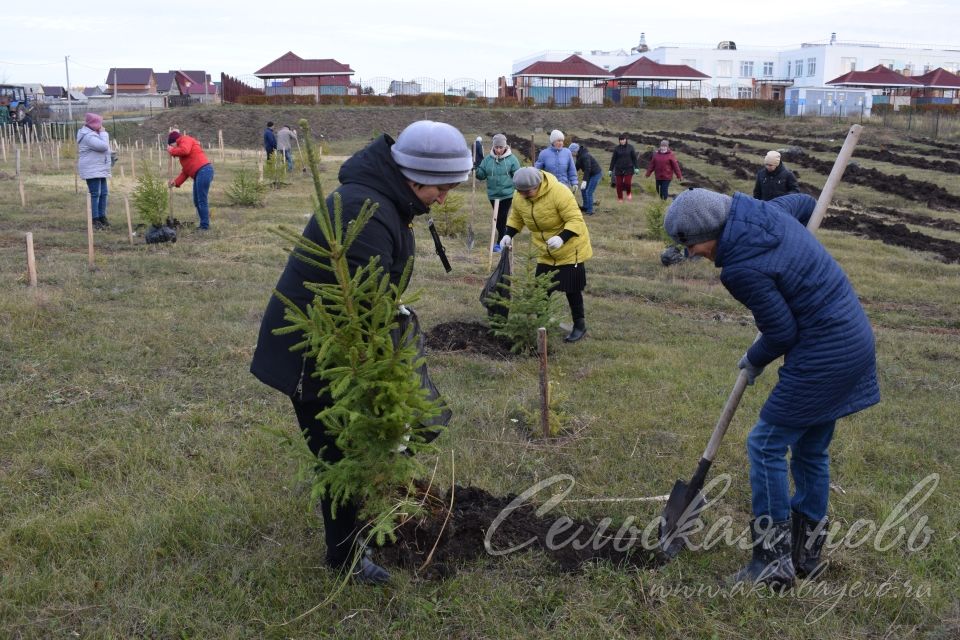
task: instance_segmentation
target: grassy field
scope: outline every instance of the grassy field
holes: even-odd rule
[[[253,153],[232,150],[224,163],[213,151],[212,232],[194,231],[189,186],[173,194],[175,215],[188,224],[176,245],[150,246],[126,238],[122,196],[133,190],[130,168],[111,182],[110,230],[96,234],[96,270],[87,267],[83,188],[76,194],[70,162],[24,162],[26,208],[21,205],[11,157],[0,169],[0,411],[0,636],[12,638],[907,638],[960,637],[960,482],[955,469],[960,447],[960,264],[830,230],[817,234],[850,276],[876,329],[882,404],[840,422],[834,444],[830,517],[843,527],[823,584],[805,583],[785,597],[715,590],[749,553],[725,544],[683,555],[660,569],[627,569],[602,562],[564,574],[542,553],[524,552],[466,563],[449,579],[431,582],[399,569],[387,589],[343,585],[323,567],[322,521],[296,476],[296,461],[269,430],[297,431],[290,403],[247,373],[261,314],[286,258],[280,241],[268,231],[281,223],[301,228],[309,211],[310,180],[299,172],[259,210],[228,207],[223,191],[240,166],[254,167]],[[557,474],[572,474],[577,484],[555,512],[578,518],[649,521],[663,508],[659,502],[601,500],[662,495],[691,474],[737,373],[735,364],[755,334],[750,315],[723,290],[714,267],[701,261],[662,268],[659,244],[642,238],[651,180],[640,179],[634,202],[617,206],[608,186],[600,186],[598,214],[588,220],[595,251],[585,298],[589,338],[570,346],[551,335],[551,370],[574,433],[554,442],[538,441],[513,417],[537,398],[537,362],[522,358],[491,359],[457,352],[429,353],[430,370],[456,414],[436,460],[438,485],[475,485],[498,495],[516,493]],[[484,243],[489,231],[485,191],[461,186],[479,241],[471,251],[456,237],[445,240],[454,271],[445,275],[421,219],[416,226],[419,248],[412,288],[424,292],[416,310],[427,329],[451,321],[484,322],[477,298],[488,269]],[[746,394],[712,472],[730,475],[730,489],[706,517],[708,526],[729,515],[739,531],[749,520],[749,490],[744,439],[777,375],[772,366]],[[651,116],[631,129],[688,131],[699,125],[764,132],[769,122],[668,113]],[[836,198],[960,221],[960,211],[936,211],[861,187],[841,186]],[[913,510],[881,537],[856,522],[882,524],[924,480]],[[723,168],[680,156],[680,163],[749,192],[753,184],[733,179]],[[28,288],[23,237],[33,232],[39,272],[39,288]],[[597,137],[592,121],[566,129],[567,136]],[[889,172],[932,181],[931,172],[889,167]],[[936,174],[936,182],[960,195],[956,175]],[[324,185],[335,187],[337,162],[324,163]],[[337,153],[362,147],[364,138],[336,142]],[[806,170],[802,180],[822,185],[824,178]],[[869,126],[861,144],[876,144]],[[920,156],[935,147],[914,144]]]

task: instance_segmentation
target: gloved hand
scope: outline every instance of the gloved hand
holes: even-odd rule
[[[580,184],[580,189],[581,191],[585,191],[587,188],[587,183],[586,181],[582,181]]]
[[[505,235],[500,239],[499,244],[501,248],[510,248],[512,245],[512,237],[508,235]]]
[[[612,177],[613,175],[613,171],[608,171],[607,175],[608,177]]]
[[[764,371],[764,367],[757,367],[750,362],[746,354],[745,353],[738,363],[738,368],[746,370],[747,376],[747,385],[753,385],[756,378],[760,376]]]
[[[577,188],[577,184],[575,183],[571,185],[568,186],[575,195]]]
[[[639,168],[634,168],[634,176],[638,176],[640,172]]]
[[[564,240],[559,236],[551,236],[546,242],[547,247],[553,250],[559,249],[564,243]]]

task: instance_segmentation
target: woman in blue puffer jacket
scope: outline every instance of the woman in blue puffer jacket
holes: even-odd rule
[[[700,188],[679,194],[665,216],[665,231],[694,255],[706,257],[719,266],[721,283],[735,298],[750,309],[761,334],[738,363],[751,385],[765,366],[784,356],[779,378],[747,440],[754,520],[751,529],[755,543],[751,563],[735,576],[736,581],[762,582],[776,586],[791,586],[795,577],[818,576],[824,566],[819,557],[825,537],[830,477],[828,448],[838,419],[879,403],[874,337],[869,321],[846,274],[806,226],[817,202],[806,194],[789,194],[764,203],[739,192],[732,197]],[[786,457],[788,448],[795,492],[790,496]]]
[[[534,165],[536,169],[541,169],[555,176],[561,184],[571,188],[578,184],[577,173],[574,159],[569,149],[564,147],[565,135],[559,130],[553,130],[549,136],[551,146],[541,151]]]

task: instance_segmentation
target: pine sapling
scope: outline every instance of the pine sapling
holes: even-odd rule
[[[406,266],[399,284],[391,283],[377,256],[351,272],[347,258],[348,250],[378,208],[368,201],[352,220],[345,220],[339,194],[334,195],[332,216],[327,206],[319,176],[318,161],[307,121],[301,120],[315,192],[314,215],[323,237],[323,243],[313,243],[294,230],[282,226],[275,232],[293,245],[292,256],[334,275],[335,284],[304,283],[315,299],[304,310],[278,292],[274,292],[285,305],[289,325],[274,332],[303,334],[297,346],[315,365],[315,375],[324,381],[331,403],[317,416],[344,455],[335,464],[311,457],[312,498],[330,497],[334,510],[352,500],[361,504],[360,518],[371,522],[370,536],[380,543],[392,536],[398,520],[418,510],[412,498],[415,479],[425,474],[425,469],[413,454],[437,451],[427,440],[439,427],[423,425],[440,413],[439,402],[429,399],[418,369],[423,363],[409,325],[401,334],[398,311],[412,268],[412,259]]]
[[[508,310],[506,316],[495,314],[490,316],[491,331],[496,336],[506,338],[511,344],[511,351],[515,353],[530,353],[536,351],[537,331],[538,327],[545,327],[549,331],[558,326],[556,309],[550,291],[555,285],[553,273],[536,274],[536,256],[530,255],[524,260],[522,271],[506,277],[510,285],[499,284],[500,288],[509,289],[509,295],[496,292],[489,296],[492,305],[500,305]]]

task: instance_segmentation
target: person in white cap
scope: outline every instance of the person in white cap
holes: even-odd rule
[[[578,184],[577,172],[574,159],[569,149],[564,147],[565,137],[561,130],[553,130],[549,135],[550,146],[542,150],[534,164],[535,168],[544,170],[556,177],[559,182],[571,189]]]
[[[449,124],[424,120],[412,123],[394,140],[385,134],[344,162],[338,174],[340,185],[327,198],[327,207],[332,217],[335,209],[335,196],[339,198],[345,225],[355,219],[366,202],[374,203],[379,207],[350,246],[347,255],[351,271],[368,264],[375,256],[391,284],[399,285],[415,250],[413,223],[416,217],[428,212],[431,204],[444,202],[450,190],[467,179],[472,168],[471,153],[462,134]],[[331,401],[323,381],[314,375],[314,360],[291,348],[303,339],[301,333],[274,334],[275,330],[287,326],[285,306],[275,294],[271,296],[263,317],[250,371],[261,381],[291,398],[302,432],[312,453],[332,464],[343,458],[334,438],[316,417]],[[360,504],[338,505],[335,518],[330,497],[321,498],[328,566],[337,569],[349,567],[361,546],[357,539],[360,531],[357,515]],[[336,283],[334,274],[291,255],[275,290],[304,310],[315,296],[303,283]],[[353,570],[352,578],[360,583],[377,584],[390,580],[387,572],[364,554]],[[302,233],[306,239],[321,245],[326,244],[316,220],[312,216]],[[448,408],[426,426],[445,424],[452,417]],[[435,393],[424,366],[420,375]]]
[[[783,165],[780,152],[771,149],[764,158],[764,167],[758,170],[753,195],[755,199],[767,201],[791,193],[799,193],[798,183],[793,173]]]

